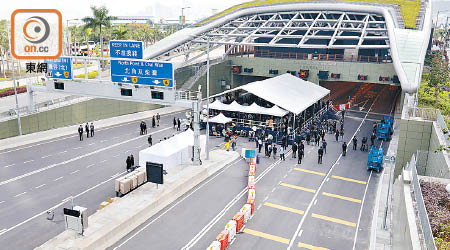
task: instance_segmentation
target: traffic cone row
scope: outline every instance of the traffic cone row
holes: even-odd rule
[[[255,161],[250,160],[249,167],[248,183],[247,192],[248,192],[247,201],[243,206],[238,213],[236,213],[230,221],[226,225],[224,230],[220,232],[220,233],[207,249],[208,250],[225,250],[228,246],[236,236],[236,234],[241,232],[243,230],[244,226],[251,218],[254,212],[256,191],[255,193],[255,179],[256,165]]]

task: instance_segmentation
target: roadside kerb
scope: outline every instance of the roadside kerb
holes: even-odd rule
[[[209,161],[204,160],[202,166],[181,165],[175,168],[170,170],[168,175],[165,179],[165,184],[161,185],[156,190],[156,184],[150,183],[145,184],[136,190],[92,215],[89,218],[89,226],[82,236],[72,231],[67,230],[35,249],[71,249],[75,250],[80,249],[86,250],[93,249],[104,249],[112,245],[118,241],[140,225],[144,223],[154,215],[215,173],[235,160],[239,158],[239,154],[235,152],[228,152],[221,150],[216,150],[211,152],[211,156]]]

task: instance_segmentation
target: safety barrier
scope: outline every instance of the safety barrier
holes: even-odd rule
[[[241,156],[249,161],[248,184],[247,190],[248,192],[247,201],[242,207],[239,212],[236,213],[231,220],[227,223],[225,227],[207,249],[208,250],[225,250],[233,241],[238,233],[242,232],[246,223],[251,219],[254,213],[255,201],[256,194],[255,187],[255,183],[256,161],[255,154],[254,150],[242,149]],[[254,151],[252,152],[246,152],[248,151]]]

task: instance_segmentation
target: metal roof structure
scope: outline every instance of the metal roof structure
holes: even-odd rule
[[[327,1],[313,2],[299,1],[264,5],[238,9],[225,15],[213,19],[201,25],[194,25],[177,32],[146,49],[143,56],[147,59],[169,60],[180,55],[185,55],[185,62],[181,65],[186,65],[204,55],[208,41],[212,50],[225,45],[229,46],[223,58],[236,46],[306,49],[331,49],[378,50],[391,56],[393,65],[400,81],[403,91],[410,93],[416,92],[420,84],[421,73],[431,30],[431,3],[424,1],[417,21],[416,29],[405,29],[398,6],[390,4]],[[204,52],[190,58],[190,54],[195,50]]]

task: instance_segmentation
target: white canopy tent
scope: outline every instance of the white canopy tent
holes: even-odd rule
[[[260,114],[266,114],[268,109],[260,106],[258,104],[254,103],[253,103],[249,106],[244,106],[244,108],[241,112],[247,113]]]
[[[282,117],[288,114],[289,112],[283,109],[282,109],[276,105],[274,105],[274,106],[266,110],[267,113],[264,114],[280,117]]]
[[[299,114],[315,103],[323,98],[331,92],[329,90],[311,82],[303,80],[290,74],[287,73],[282,75],[264,80],[250,83],[227,91],[211,97],[216,97],[224,94],[225,93],[233,92],[237,90],[244,90],[250,93],[274,104],[283,109],[295,114]],[[240,111],[238,110],[227,110],[230,111]]]
[[[192,130],[189,129],[186,131],[178,134],[168,139],[154,145],[139,152],[139,166],[146,167],[146,162],[150,162],[163,164],[163,167],[165,170],[176,167],[176,166],[190,161],[192,156],[192,152],[190,152],[194,143],[194,135]],[[205,147],[206,139],[205,135],[200,135],[200,148],[204,149]]]
[[[232,122],[232,119],[225,116],[221,113],[220,114],[216,116],[209,119],[209,122],[214,123],[226,124],[227,123]]]

